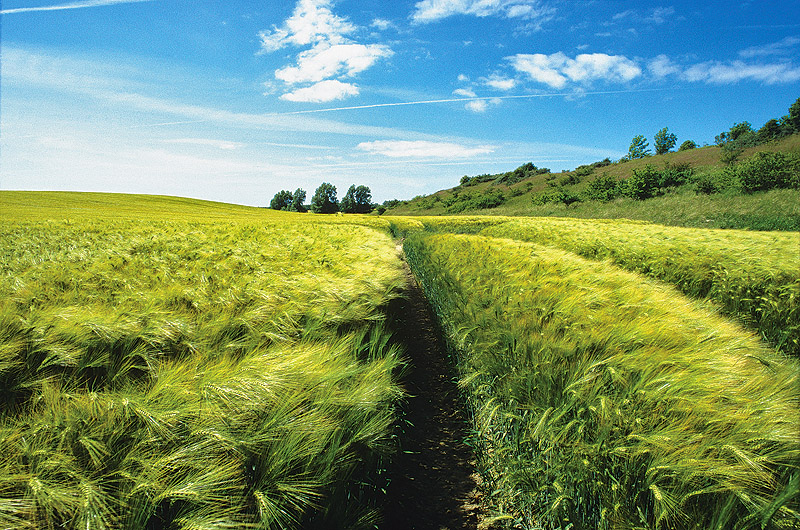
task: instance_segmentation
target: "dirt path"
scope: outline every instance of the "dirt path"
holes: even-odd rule
[[[407,279],[406,298],[397,314],[398,339],[404,344],[410,367],[404,385],[409,397],[404,407],[404,430],[399,453],[391,471],[392,479],[387,494],[382,530],[412,530],[477,529],[481,518],[478,487],[479,477],[475,471],[475,463],[471,448],[464,443],[468,433],[468,420],[459,397],[459,391],[435,322],[427,301],[406,264]]]

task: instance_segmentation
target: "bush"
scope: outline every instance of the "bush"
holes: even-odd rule
[[[679,150],[680,151],[684,151],[693,149],[697,148],[697,143],[692,140],[686,140],[680,145]]]
[[[589,183],[588,187],[585,192],[585,197],[589,200],[596,200],[606,202],[613,200],[619,197],[622,192],[620,184],[614,176],[605,174],[598,177],[593,181]]]
[[[686,184],[690,180],[693,173],[693,170],[689,164],[685,163],[675,165],[667,164],[662,171],[659,181],[659,187],[664,188],[676,187]]]
[[[576,173],[578,172],[572,172],[574,173],[569,173],[558,181],[561,186],[575,185],[581,183],[581,176]]]
[[[504,194],[498,190],[491,190],[483,194],[473,193],[452,196],[442,202],[445,206],[448,213],[459,213],[468,210],[490,209],[500,206],[505,200]]]
[[[767,152],[760,152],[729,169],[731,173],[737,178],[743,192],[750,193],[778,188],[800,188],[800,157],[795,154],[777,152],[773,153]]]
[[[633,170],[632,174],[622,185],[622,194],[633,199],[642,200],[654,197],[658,194],[660,187],[661,173],[651,165],[648,165],[643,168]]]

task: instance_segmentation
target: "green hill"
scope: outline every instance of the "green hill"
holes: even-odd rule
[[[386,212],[392,215],[434,215],[465,214],[594,218],[627,218],[678,226],[772,230],[800,230],[800,192],[797,187],[800,176],[800,133],[786,138],[742,150],[732,165],[723,162],[726,148],[718,146],[709,146],[626,161],[612,162],[608,159],[579,167],[572,171],[553,173],[529,163],[507,173],[462,178],[461,185],[390,205]],[[766,156],[785,156],[791,164],[789,172],[794,182],[789,188],[744,193],[734,181],[737,173],[749,171],[748,166]],[[665,185],[652,190],[652,197],[620,193],[634,176],[668,180]],[[598,198],[603,183],[616,187],[617,194]]]

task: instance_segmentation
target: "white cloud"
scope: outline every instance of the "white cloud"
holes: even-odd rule
[[[492,74],[489,78],[485,79],[485,84],[490,87],[499,90],[507,91],[513,89],[517,85],[517,81],[515,79],[502,77],[496,74]]]
[[[148,2],[153,0],[89,0],[49,6],[13,8],[0,11],[0,15],[28,12],[49,11],[72,9],[96,7],[104,6],[127,3],[131,3]]]
[[[612,22],[618,22],[628,20],[634,23],[646,23],[659,25],[663,24],[675,16],[676,11],[674,7],[669,6],[667,7],[656,7],[651,9],[645,14],[641,14],[639,11],[632,9],[620,12],[612,16]]]
[[[549,20],[554,16],[555,10],[545,5],[539,0],[421,0],[415,6],[415,11],[410,15],[413,23],[431,23],[455,15],[471,15],[480,17],[495,16],[502,16],[506,18],[531,19],[538,19]]]
[[[493,152],[494,148],[489,146],[467,147],[459,144],[447,142],[415,141],[388,141],[379,141],[365,142],[358,144],[357,149],[367,152],[394,158],[435,158],[452,159],[469,158],[474,156]]]
[[[785,55],[791,53],[792,49],[797,47],[800,42],[800,38],[794,37],[787,37],[778,42],[765,45],[751,47],[739,52],[739,56],[745,59],[749,59],[757,57],[762,57],[774,55]]]
[[[222,150],[233,150],[241,148],[243,144],[222,140],[198,138],[181,138],[177,139],[173,139],[163,140],[164,143],[203,146],[215,147]]]
[[[466,109],[472,112],[479,113],[483,113],[487,111],[491,106],[496,106],[500,105],[502,100],[498,98],[492,98],[490,99],[477,99],[473,101],[468,102],[465,106]]]
[[[289,66],[275,72],[275,77],[289,84],[293,84],[309,82],[313,83],[341,75],[351,77],[369,68],[380,58],[390,57],[393,53],[388,47],[380,45],[344,44],[329,45],[326,43],[322,43],[298,55],[297,66]]]
[[[670,6],[668,7],[657,7],[652,10],[649,15],[645,17],[645,21],[653,23],[659,25],[664,23],[670,18],[674,17],[676,11],[674,7]]]
[[[322,42],[336,43],[344,41],[344,36],[355,31],[356,27],[345,18],[334,15],[330,9],[331,0],[299,0],[291,17],[287,19],[282,27],[273,26],[272,31],[263,31],[259,34],[261,38],[263,50],[267,52],[276,51],[287,46],[303,46],[316,44]]]
[[[470,78],[467,76],[463,74],[459,74],[458,78],[456,79],[460,82],[469,82]]]
[[[374,19],[372,23],[371,22],[371,27],[377,28],[382,31],[384,31],[394,26],[392,22],[388,20],[382,19]]]
[[[774,84],[791,83],[800,81],[800,68],[794,67],[789,63],[757,64],[749,64],[739,61],[724,63],[716,61],[710,61],[688,67],[683,73],[683,79],[692,82],[704,82],[714,84],[730,84],[742,81],[755,81],[764,83],[769,85]]]
[[[284,94],[279,98],[287,101],[300,102],[309,102],[318,103],[344,99],[350,96],[354,96],[359,94],[359,89],[354,85],[341,82],[337,80],[326,80],[315,84],[309,87],[301,88],[289,93]]]
[[[351,78],[373,66],[378,60],[392,56],[393,52],[388,46],[381,44],[359,44],[346,37],[360,29],[347,19],[334,14],[331,10],[332,0],[298,0],[293,14],[281,27],[273,26],[273,30],[260,32],[263,52],[273,52],[288,46],[311,47],[297,54],[295,64],[286,66],[275,71],[275,78],[289,86],[312,83],[314,84],[285,94],[280,98],[288,101],[321,102],[331,101],[360,94],[358,87],[351,83],[343,83],[339,78]],[[372,22],[373,27],[388,29],[390,22],[377,19]],[[265,83],[269,93],[275,90],[271,83]]]
[[[633,61],[624,56],[601,54],[580,54],[573,59],[560,52],[551,55],[537,54],[519,54],[506,58],[514,69],[529,76],[534,81],[559,89],[564,87],[570,81],[586,85],[595,81],[618,82],[628,82],[642,75],[642,69]]]
[[[659,79],[674,76],[684,81],[693,82],[704,82],[710,84],[732,84],[745,81],[758,82],[768,85],[790,83],[800,81],[800,68],[787,61],[768,63],[750,63],[740,60],[724,62],[720,61],[709,61],[687,65],[682,65],[675,62],[663,53],[648,62],[648,69],[654,78]],[[748,54],[754,51],[750,48]]]
[[[472,98],[476,97],[476,93],[472,90],[468,88],[461,88],[453,91],[453,95],[454,95],[467,98]]]
[[[662,54],[649,61],[648,68],[652,75],[660,79],[680,72],[680,67],[674,63],[668,56]]]

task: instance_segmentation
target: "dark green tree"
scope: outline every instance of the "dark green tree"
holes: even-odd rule
[[[291,211],[305,213],[307,210],[304,205],[304,202],[306,198],[306,194],[305,190],[298,188],[293,194],[291,203],[290,208]]]
[[[679,150],[680,151],[684,151],[697,148],[697,143],[692,140],[686,140],[680,145]]]
[[[630,160],[644,158],[651,155],[649,148],[649,144],[643,135],[637,135],[632,140],[627,157],[626,158]]]
[[[654,138],[654,143],[656,154],[664,154],[669,152],[677,144],[677,136],[674,134],[669,132],[667,127],[666,127],[657,132]]]
[[[335,186],[329,183],[322,183],[316,190],[311,202],[311,208],[312,212],[325,214],[334,213],[339,210],[339,205],[337,199]]]
[[[293,196],[291,192],[286,190],[282,190],[276,194],[273,198],[270,203],[270,208],[276,210],[288,210],[291,205]]]
[[[356,187],[354,196],[355,200],[356,210],[357,213],[370,213],[372,210],[372,200],[371,191],[369,187],[362,185]]]
[[[800,132],[800,97],[790,106],[788,116],[784,117],[784,122],[787,128],[787,134],[792,134]]]
[[[340,211],[347,213],[368,213],[372,211],[371,196],[371,192],[369,188],[363,185],[356,187],[355,185],[351,185],[340,203]]]

